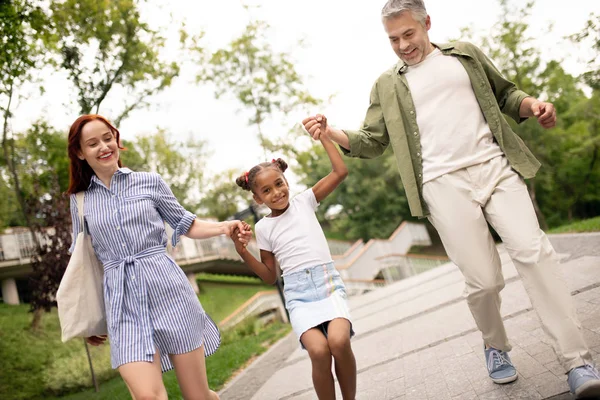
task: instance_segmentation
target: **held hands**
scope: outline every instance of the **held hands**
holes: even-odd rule
[[[86,338],[86,342],[91,345],[94,346],[99,346],[103,344],[107,340],[107,336],[106,335],[102,335],[100,336],[93,336]]]
[[[556,111],[552,103],[547,102],[543,102],[538,100],[531,104],[531,110],[533,114],[537,119],[539,124],[544,128],[548,129],[554,127],[556,124]]]
[[[225,226],[225,234],[231,238],[235,242],[236,240],[245,246],[248,244],[252,236],[252,232],[250,228],[250,225],[243,221],[235,220],[224,222]]]
[[[240,230],[239,226],[236,226],[231,233],[230,237],[234,243],[237,253],[241,254],[246,251],[247,245],[252,236],[252,233],[250,225],[243,221],[239,221],[242,226],[242,230]]]
[[[319,114],[316,115],[305,119],[302,122],[305,129],[311,136],[314,140],[325,139],[330,139],[329,128],[326,116]]]

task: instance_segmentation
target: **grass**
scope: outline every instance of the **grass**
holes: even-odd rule
[[[600,232],[600,216],[596,217],[584,220],[578,221],[558,227],[550,229],[547,233],[572,233],[595,232]]]
[[[42,317],[42,328],[39,333],[30,332],[29,327],[32,316],[28,311],[29,305],[10,306],[0,303],[0,357],[2,365],[0,369],[0,397],[18,400],[56,398],[72,393],[63,398],[74,399],[130,399],[128,391],[116,371],[111,369],[109,346],[91,348],[95,371],[100,382],[101,392],[97,394],[87,389],[92,386],[85,352],[82,340],[74,340],[63,344],[60,339],[60,330],[56,309]],[[289,332],[289,325],[274,323],[261,328],[252,320],[240,327],[222,333],[222,344],[219,350],[206,360],[210,387],[218,390],[233,373],[245,365],[249,359],[263,352],[274,342]],[[216,321],[220,321],[258,291],[272,289],[272,286],[262,284],[258,279],[202,276],[198,283],[202,292],[199,296],[205,310]],[[163,376],[170,398],[181,398],[174,372],[170,371]]]
[[[264,284],[259,279],[253,278],[243,278],[245,281],[239,281],[239,277],[226,277],[224,278],[217,276],[216,280],[198,279],[198,283],[200,290],[199,299],[204,309],[211,318],[215,321],[221,321],[234,311],[247,300],[259,291],[268,290],[273,290],[274,286]],[[219,281],[217,279],[225,279],[230,278],[229,282],[225,280]]]
[[[291,328],[287,325],[280,323],[273,323],[257,331],[243,327],[233,332],[226,332],[223,336],[223,343],[217,352],[206,359],[209,384],[212,390],[219,390],[230,377],[250,359],[261,354],[268,349],[270,345],[288,333]],[[65,400],[125,400],[131,398],[122,378],[118,377],[101,384],[99,393],[89,390],[61,397],[59,398]],[[174,371],[169,371],[162,376],[167,390],[169,399],[178,399],[182,397],[176,379]]]

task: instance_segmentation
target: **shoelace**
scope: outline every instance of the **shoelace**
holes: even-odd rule
[[[500,352],[496,350],[492,350],[490,353],[490,357],[488,363],[488,370],[492,371],[496,369],[505,365],[513,366],[511,362],[504,357]]]
[[[586,373],[590,375],[591,375],[597,379],[600,379],[600,375],[594,366],[587,364],[586,365],[579,369],[577,369],[578,374],[582,377],[586,376]],[[582,368],[585,371],[581,371]]]

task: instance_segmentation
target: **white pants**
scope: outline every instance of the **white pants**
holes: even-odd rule
[[[527,188],[521,177],[511,169],[505,157],[501,156],[486,162],[450,173],[423,184],[423,194],[431,214],[429,219],[438,232],[450,259],[461,269],[466,281],[466,296],[469,307],[486,344],[499,350],[510,351],[510,346],[500,312],[500,291],[505,287],[500,258],[486,222],[490,224],[500,236],[520,276],[534,308],[539,316],[544,330],[551,340],[552,346],[565,371],[592,362],[592,358],[583,338],[582,330],[568,289],[559,272],[557,256],[545,233],[540,229]]]

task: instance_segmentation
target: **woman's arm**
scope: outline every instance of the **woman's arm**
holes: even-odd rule
[[[241,242],[243,244],[247,244],[251,238],[252,234],[251,230],[247,229],[245,224],[238,220],[216,222],[206,221],[202,221],[196,218],[185,235],[187,237],[194,239],[204,239],[221,235],[226,235],[231,237],[235,229],[237,232],[237,237]]]

